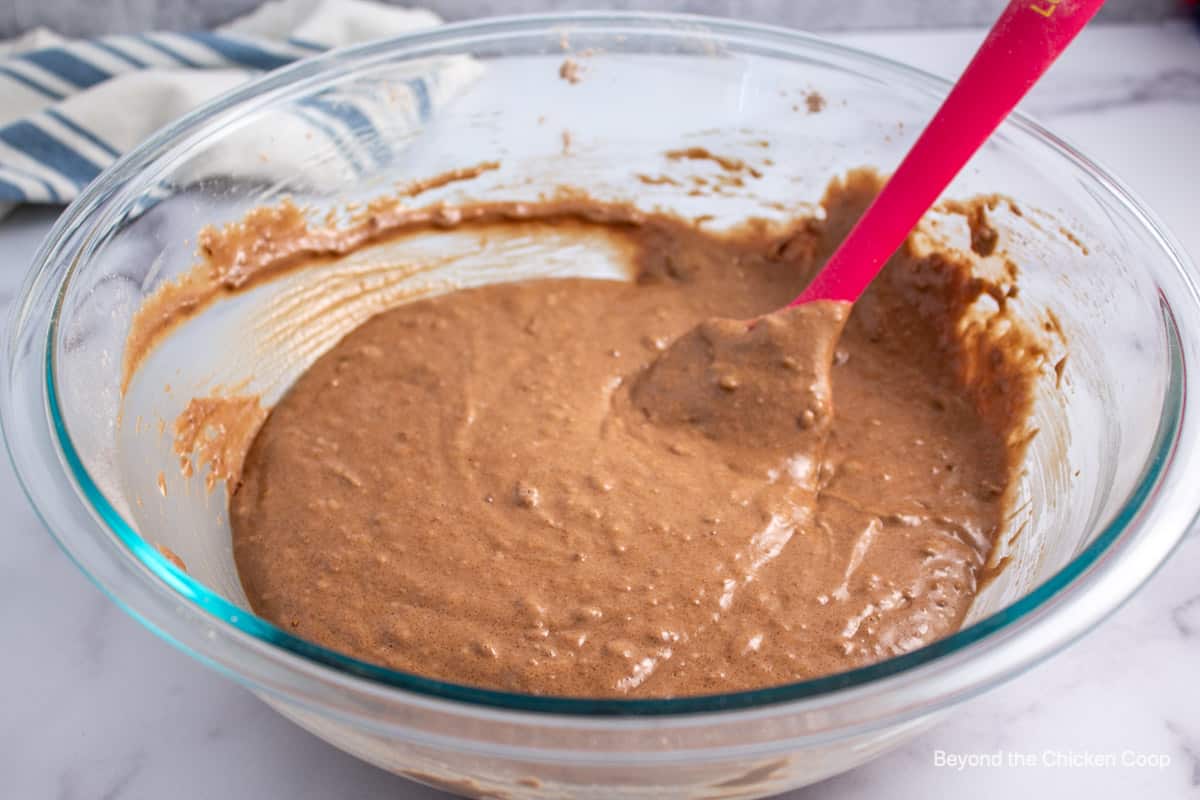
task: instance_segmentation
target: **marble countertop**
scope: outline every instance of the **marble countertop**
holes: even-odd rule
[[[281,718],[251,694],[161,642],[101,595],[59,551],[25,500],[5,458],[0,461],[0,513],[5,521],[0,563],[0,626],[6,645],[0,670],[0,793],[2,797],[125,800],[140,798],[434,798],[446,795],[391,776],[339,752]],[[1200,534],[1194,532],[1152,581],[1104,625],[1065,651],[1008,683],[961,706],[948,720],[906,746],[849,773],[792,794],[788,798],[919,798],[962,792],[977,800],[1059,794],[1099,797],[1200,797],[1200,582]],[[1119,176],[1154,209],[1200,262],[1200,34],[1184,23],[1159,26],[1096,27],[1088,31],[1023,106]],[[839,38],[949,76],[958,73],[983,34],[979,31],[854,34]],[[52,211],[24,209],[0,223],[0,307],[6,310],[35,248],[55,216]],[[1159,756],[1160,767],[1047,766],[1042,754],[1105,754],[1127,751]],[[937,754],[995,753],[1033,753],[1035,765],[957,769],[937,764]]]

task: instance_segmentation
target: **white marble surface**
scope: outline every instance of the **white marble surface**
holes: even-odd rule
[[[106,600],[60,553],[22,496],[6,459],[0,462],[0,634],[0,797],[123,800],[134,798],[432,798],[445,796],[391,776],[340,753],[283,720],[248,693],[168,647]],[[961,707],[949,720],[904,748],[843,776],[793,794],[792,798],[924,798],[957,791],[976,799],[1088,794],[1097,798],[1200,796],[1200,586],[1200,535],[1193,534],[1151,583],[1102,627],[1046,663]],[[1025,107],[1116,173],[1153,207],[1200,261],[1200,34],[1185,24],[1162,27],[1094,28],[1083,36]],[[960,771],[935,766],[935,752],[974,753],[998,751],[1042,753],[1165,753],[1170,763],[1163,768],[982,767]],[[949,76],[962,67],[981,34],[969,32],[872,34],[844,38]],[[0,306],[6,307],[53,213],[24,210],[0,223]]]

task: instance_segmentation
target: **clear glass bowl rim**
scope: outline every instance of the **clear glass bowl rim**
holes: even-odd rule
[[[1152,452],[1135,487],[1118,514],[1089,545],[1047,581],[1010,606],[917,651],[843,673],[757,690],[683,698],[622,700],[534,696],[449,683],[365,663],[298,638],[227,601],[175,567],[137,534],[105,497],[79,458],[59,409],[53,354],[62,302],[79,261],[74,260],[59,286],[46,336],[45,383],[47,424],[76,490],[111,534],[145,567],[144,578],[159,582],[161,602],[191,602],[208,614],[216,627],[249,637],[248,644],[265,643],[283,669],[295,669],[294,655],[314,666],[320,678],[361,688],[401,690],[421,696],[504,710],[587,717],[688,715],[753,709],[820,698],[913,673],[948,656],[987,652],[982,646],[1001,632],[1015,637],[1033,617],[1065,611],[1072,594],[1105,557],[1144,534],[1142,516],[1153,500],[1161,501],[1166,478],[1181,444],[1195,451],[1196,430],[1183,440],[1188,378],[1175,316],[1164,298],[1164,324],[1170,350],[1169,386]],[[583,13],[503,17],[448,25],[424,32],[327,53],[272,72],[202,106],[128,153],[96,179],[61,216],[40,251],[10,320],[11,344],[28,317],[21,312],[39,275],[61,257],[57,247],[102,204],[117,205],[122,190],[137,184],[141,173],[184,141],[215,133],[222,113],[253,110],[257,103],[385,58],[398,58],[455,41],[464,46],[569,27],[592,34],[617,29],[664,35],[694,36],[699,31],[715,40],[791,51],[792,58],[827,55],[853,62],[872,77],[943,97],[951,83],[900,63],[807,34],[769,26],[681,14]],[[1189,289],[1179,302],[1191,301],[1188,320],[1199,319],[1195,281],[1183,251],[1116,179],[1024,115],[1014,113],[1004,128],[1034,139],[1098,183],[1150,231]],[[1069,643],[1125,601],[1159,566],[1199,515],[1200,501],[1193,501],[1173,539],[1155,551],[1157,557],[1123,582],[1126,589],[1052,645],[1025,656],[1022,668]],[[42,518],[66,552],[111,598],[167,641],[178,645],[169,631],[158,629],[123,601],[118,587],[103,585],[75,555],[69,539]],[[38,507],[11,442],[8,448],[28,497]],[[999,673],[977,677],[962,695],[1007,676]],[[6,396],[4,428],[9,439],[15,435]],[[206,662],[205,655],[182,649]]]

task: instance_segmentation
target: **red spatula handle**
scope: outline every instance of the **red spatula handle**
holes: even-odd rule
[[[1102,5],[1103,0],[1013,0],[1005,10],[939,110],[870,207],[816,278],[791,305],[817,300],[855,301],[952,179]]]

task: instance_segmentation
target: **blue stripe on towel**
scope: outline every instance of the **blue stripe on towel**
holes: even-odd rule
[[[52,74],[66,82],[80,88],[87,88],[102,82],[112,77],[110,73],[81,58],[75,54],[63,48],[52,47],[31,51],[15,57],[21,60],[33,64]]]
[[[292,63],[296,58],[283,56],[238,39],[208,32],[192,32],[184,36],[209,48],[230,62],[256,69],[267,71]]]
[[[296,37],[290,37],[285,41],[289,44],[295,47],[315,52],[323,52],[328,48],[323,45]]]
[[[49,117],[55,120],[70,130],[91,143],[115,159],[120,156],[120,152],[94,133],[80,125],[54,108],[48,108],[43,112]]]
[[[330,141],[338,152],[339,156],[350,165],[356,175],[362,175],[364,171],[362,165],[346,145],[341,136],[332,128],[324,123],[321,119],[299,107],[292,107],[291,112],[302,119],[305,123],[324,134]],[[303,104],[298,102],[298,106]]]
[[[422,78],[416,78],[405,81],[413,92],[417,102],[418,113],[420,121],[425,122],[429,120],[432,112],[430,96],[425,80]]]
[[[30,122],[22,120],[10,124],[0,129],[0,140],[20,151],[41,164],[59,173],[79,186],[87,185],[100,171],[100,167],[70,148]]]
[[[93,39],[90,43],[94,46],[102,50],[132,66],[139,69],[146,68],[147,64],[142,60],[131,55],[120,48],[111,39]]]
[[[201,69],[205,67],[174,49],[156,40],[145,34],[140,34],[135,37],[148,46],[162,53],[178,63],[184,66],[195,69]]]
[[[356,141],[366,145],[371,156],[379,167],[391,162],[391,152],[368,117],[353,105],[345,101],[326,99],[319,96],[312,96],[299,101],[299,104],[321,112],[342,122],[355,136]]]
[[[57,91],[48,87],[37,81],[29,78],[21,73],[4,66],[0,63],[0,75],[4,75],[49,98],[55,100],[62,100],[65,96]]]
[[[0,202],[21,202],[27,199],[26,194],[20,187],[1,178],[0,179]]]
[[[49,202],[56,203],[62,202],[61,195],[54,186],[42,177],[22,168],[9,164],[0,164],[0,171],[7,170],[11,175],[16,175],[39,184],[49,199]],[[20,191],[24,192],[19,186],[17,187]]]

